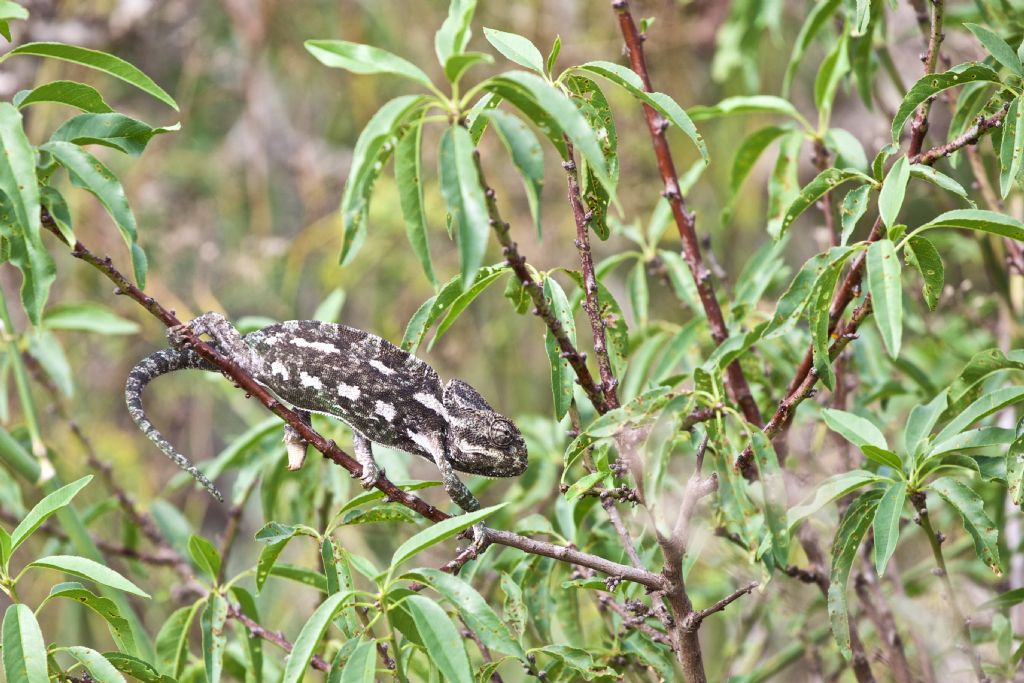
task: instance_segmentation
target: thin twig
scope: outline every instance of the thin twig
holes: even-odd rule
[[[734,591],[709,607],[699,611],[694,612],[687,617],[685,628],[696,629],[704,619],[712,614],[722,611],[730,604],[744,595],[749,594],[760,585],[758,581],[751,581],[750,583]]]
[[[1008,103],[989,117],[979,116],[975,124],[954,139],[920,153],[915,154],[909,158],[910,163],[930,165],[942,158],[946,157],[963,148],[977,144],[983,135],[1001,126],[1009,107]]]
[[[939,57],[939,49],[944,36],[942,31],[943,23],[943,0],[931,0],[932,7],[929,39],[927,51],[923,59],[925,76],[934,73]],[[908,152],[908,157],[912,158],[919,153],[923,145],[924,137],[928,129],[928,118],[933,98],[928,98],[921,104],[911,125],[911,140]]]
[[[251,635],[260,638],[276,645],[287,653],[292,653],[293,644],[280,632],[274,632],[265,628],[243,613],[240,607],[234,603],[228,602],[228,616],[237,620],[248,630]],[[332,665],[319,655],[314,654],[310,662],[311,667],[320,671],[329,672]]]

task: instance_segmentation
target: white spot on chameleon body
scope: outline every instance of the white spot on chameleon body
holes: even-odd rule
[[[436,460],[438,448],[435,440],[428,436],[414,431],[410,429],[407,432],[408,437]]]
[[[388,367],[379,361],[375,359],[368,361],[368,364],[386,376],[394,375],[395,371]]]
[[[278,361],[274,361],[271,365],[271,375],[278,375],[285,381],[289,380],[290,375],[286,366],[282,362]]]
[[[311,376],[303,370],[300,374],[300,381],[302,386],[319,390],[323,388],[321,380],[317,377]]]
[[[291,344],[297,347],[313,349],[322,353],[340,353],[340,350],[332,344],[321,342],[309,341],[301,337],[296,337],[291,340]]]
[[[387,422],[393,422],[397,414],[396,408],[392,404],[381,401],[376,401],[375,406],[375,412],[383,417]]]
[[[434,395],[424,392],[416,392],[413,397],[419,403],[439,414],[439,415],[447,420],[449,416],[447,411],[443,404]]]
[[[344,383],[340,383],[337,388],[337,392],[339,396],[346,398],[352,401],[357,401],[362,393],[358,387]]]

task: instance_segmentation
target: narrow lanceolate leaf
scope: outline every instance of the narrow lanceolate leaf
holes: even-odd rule
[[[405,599],[403,605],[412,617],[417,631],[423,642],[423,649],[444,680],[456,683],[473,683],[474,679],[461,635],[443,609],[434,602],[421,595],[412,595]]]
[[[1007,451],[1006,458],[1007,486],[1013,503],[1019,507],[1024,505],[1024,460],[1024,417],[1017,424],[1015,438]]]
[[[77,582],[67,582],[54,585],[46,599],[60,598],[76,602],[90,609],[106,621],[112,638],[120,650],[129,653],[136,652],[134,636],[129,623],[121,614],[115,602],[108,598],[96,595]]]
[[[740,145],[735,155],[730,172],[729,193],[728,205],[731,206],[740,188],[757,161],[768,146],[775,140],[792,129],[779,126],[771,126],[756,131],[748,136]],[[723,223],[728,222],[728,214],[723,210]]]
[[[473,287],[464,292],[462,288],[461,277],[457,276],[445,283],[436,295],[426,300],[413,315],[406,327],[401,346],[404,350],[414,353],[422,342],[427,333],[437,320],[457,302],[463,300],[475,290],[476,284],[486,281],[491,281],[497,275],[510,269],[505,262],[481,268],[478,272]]]
[[[784,235],[787,230],[796,218],[817,201],[821,196],[848,181],[857,180],[871,184],[864,187],[869,188],[875,181],[869,176],[854,169],[844,169],[830,168],[823,171],[802,189],[786,211],[781,224],[779,236]]]
[[[937,493],[960,515],[965,528],[972,537],[978,557],[998,576],[1002,576],[998,548],[998,531],[995,524],[985,511],[983,501],[979,495],[959,480],[949,477],[942,477],[931,482],[929,488]]]
[[[860,448],[866,445],[871,445],[881,449],[888,449],[886,439],[880,430],[869,420],[849,412],[835,409],[823,409],[822,415],[827,426],[842,436],[848,441]]]
[[[36,153],[26,136],[22,126],[22,116],[15,107],[8,103],[0,103],[0,146],[3,152],[0,156],[0,189],[7,197],[13,209],[18,225],[28,240],[35,245],[41,245],[40,198],[38,184],[35,180]]]
[[[972,82],[985,81],[996,83],[1000,82],[998,74],[988,66],[980,63],[965,63],[956,66],[943,73],[927,75],[919,80],[906,95],[897,112],[893,121],[891,131],[893,143],[898,144],[903,128],[918,107],[927,99],[946,89]]]
[[[12,0],[3,0],[0,4],[0,34],[10,42],[12,38],[10,31],[9,21],[13,19],[20,20],[28,19],[29,15],[28,10]]]
[[[1024,109],[1021,105],[1021,101],[1018,97],[1011,103],[1004,120],[1000,149],[1000,193],[1002,198],[1006,198],[1020,174],[1024,155]]]
[[[810,500],[788,510],[787,521],[790,530],[793,531],[799,523],[831,502],[869,484],[875,483],[881,479],[878,474],[865,470],[855,470],[830,477],[820,484]]]
[[[432,285],[437,286],[437,279],[432,266],[427,235],[426,215],[424,208],[422,165],[421,158],[423,120],[419,117],[404,134],[396,148],[394,166],[400,206],[405,224],[407,237],[422,266],[424,272]]]
[[[12,553],[47,519],[61,509],[69,504],[74,497],[91,481],[93,475],[88,475],[80,479],[64,486],[49,494],[33,507],[25,517],[11,533],[11,549]]]
[[[873,557],[877,573],[880,577],[885,575],[885,569],[888,561],[894,553],[899,536],[900,529],[899,524],[906,497],[906,482],[900,482],[893,485],[886,490],[879,503],[875,515],[873,525],[874,544],[873,549]]]
[[[161,670],[169,673],[172,678],[177,678],[181,675],[188,657],[189,634],[197,610],[202,606],[201,601],[191,605],[180,608],[171,614],[158,633],[155,640],[155,647],[159,665]]]
[[[480,177],[475,164],[473,143],[469,131],[458,125],[447,128],[442,137],[439,156],[440,178],[441,189],[457,235],[463,289],[469,289],[481,264],[490,229],[489,218]]]
[[[435,34],[434,47],[440,64],[445,67],[452,57],[463,53],[471,36],[471,23],[477,4],[476,0],[452,0],[449,4],[448,15],[440,28]]]
[[[906,189],[910,175],[909,161],[905,157],[900,157],[893,165],[885,179],[879,194],[879,213],[886,227],[890,227],[894,224],[905,198]]]
[[[933,439],[933,443],[938,444],[958,434],[975,422],[1005,407],[1013,405],[1024,400],[1024,387],[1016,386],[1011,386],[992,391],[980,397],[957,414]]]
[[[705,141],[696,128],[690,116],[669,96],[663,93],[646,91],[640,78],[632,69],[611,62],[601,61],[584,63],[579,68],[602,76],[622,87],[634,97],[652,107],[670,123],[680,129],[697,147],[706,166],[710,161]]]
[[[13,103],[20,109],[32,104],[43,102],[55,102],[63,104],[91,113],[108,113],[114,111],[105,101],[99,91],[91,86],[74,81],[58,80],[37,87],[30,91],[22,91],[15,96]]]
[[[429,352],[436,343],[455,322],[466,308],[485,290],[506,273],[507,269],[497,269],[487,268],[479,270],[471,287],[463,292],[451,304],[446,315],[440,322],[434,335],[427,346]]]
[[[966,189],[958,182],[949,176],[935,169],[934,167],[922,164],[912,164],[910,167],[910,173],[912,177],[918,178],[926,181],[961,198],[973,208],[976,206],[974,201],[969,196]]]
[[[554,408],[557,419],[561,420],[568,411],[572,400],[575,377],[572,367],[562,355],[562,350],[550,329],[545,332],[545,346],[549,359]],[[545,277],[543,286],[545,299],[572,345],[576,343],[575,325],[572,314],[572,309],[560,285],[552,277]]]
[[[609,171],[599,142],[594,131],[579,110],[564,94],[542,78],[532,73],[518,71],[504,73],[484,83],[485,88],[506,98],[532,120],[552,138],[551,123],[555,124],[564,133],[592,168],[597,178],[606,188],[610,196],[615,197],[615,183]],[[564,143],[560,151],[564,152]]]
[[[287,661],[282,679],[282,683],[298,683],[305,680],[308,665],[333,619],[343,608],[346,601],[353,596],[353,591],[343,591],[332,595],[322,602],[302,628],[294,643],[293,649]]]
[[[849,507],[835,536],[832,549],[832,565],[828,595],[828,611],[834,637],[843,656],[849,660],[852,656],[850,641],[849,618],[846,599],[846,588],[851,568],[861,542],[873,519],[882,494],[878,491],[869,491],[859,496]]]
[[[116,571],[104,565],[90,559],[76,556],[60,555],[51,555],[34,561],[27,566],[53,569],[70,574],[144,598],[151,597],[147,593]]]
[[[0,58],[1,62],[14,55],[29,55],[47,57],[79,64],[108,74],[130,84],[171,107],[177,112],[178,107],[173,98],[141,71],[131,64],[106,52],[55,42],[37,42],[21,45]]]
[[[890,357],[896,358],[899,354],[902,336],[902,307],[901,268],[892,240],[884,239],[872,243],[868,250],[867,261],[867,276],[868,290],[872,297],[875,320]]]
[[[80,145],[97,144],[113,148],[134,156],[139,156],[153,137],[160,134],[176,131],[180,128],[180,124],[167,127],[152,127],[142,121],[117,113],[87,113],[75,116],[65,122],[51,135],[50,141],[67,141]]]
[[[904,429],[904,447],[909,455],[914,456],[925,441],[946,408],[948,399],[948,391],[942,391],[927,404],[919,404],[912,409]]]
[[[1015,50],[1000,37],[988,29],[973,23],[965,23],[964,27],[972,32],[994,58],[998,62],[1018,76],[1024,76],[1021,60]]]
[[[923,280],[923,293],[926,303],[930,310],[935,310],[944,284],[944,268],[941,257],[931,241],[923,237],[911,237],[908,241],[905,257],[908,263],[919,271]]]
[[[396,75],[412,80],[427,87],[431,86],[431,80],[421,69],[410,62],[388,51],[368,45],[339,40],[306,40],[304,46],[318,61],[329,67],[340,68],[356,74],[373,74],[380,73]]]
[[[376,652],[375,643],[371,640],[363,640],[358,644],[341,669],[337,679],[332,678],[328,679],[335,683],[371,683],[375,680]]]
[[[136,219],[130,207],[123,186],[113,173],[95,157],[74,143],[62,141],[52,141],[39,148],[53,155],[59,164],[66,168],[73,184],[86,190],[96,196],[113,219],[130,250],[135,278],[140,288],[145,287],[146,267],[145,256],[138,247]]]
[[[618,136],[613,115],[608,100],[597,82],[587,76],[577,73],[566,76],[562,82],[569,92],[571,98],[597,136],[612,181],[617,184],[619,175],[618,152]],[[606,188],[599,180],[584,157],[580,160],[579,177],[579,188],[581,197],[591,215],[589,227],[601,240],[606,240],[610,234],[607,218],[608,206],[611,198]]]
[[[809,12],[794,43],[792,52],[785,72],[782,90],[783,97],[788,97],[789,89],[797,69],[807,49],[817,34],[835,12],[840,5],[840,0],[820,0],[813,5]]]
[[[872,185],[864,184],[848,192],[844,198],[840,209],[841,231],[840,244],[846,246],[857,224],[867,210]]]
[[[754,427],[751,433],[751,444],[763,485],[765,504],[765,519],[771,535],[773,554],[777,566],[786,567],[789,562],[789,530],[787,521],[785,487],[775,451],[770,441],[761,430]]]
[[[443,541],[455,535],[486,518],[498,510],[504,507],[507,503],[497,505],[453,517],[433,525],[421,531],[401,544],[392,557],[390,567],[392,571],[401,564],[413,556],[425,549]]]
[[[200,536],[193,534],[189,539],[187,548],[194,563],[211,579],[217,580],[221,566],[221,559],[215,546],[208,540]]]
[[[990,233],[1024,242],[1024,224],[1007,215],[991,211],[975,209],[960,209],[947,212],[921,226],[918,231],[944,227],[971,229]]]
[[[804,120],[796,108],[787,100],[779,97],[766,95],[756,95],[754,96],[737,96],[727,98],[712,106],[695,106],[690,108],[689,115],[693,121],[707,120],[720,117],[754,113],[771,113],[789,116],[799,121]]]
[[[540,52],[531,41],[520,35],[484,27],[483,32],[485,37],[490,44],[509,60],[543,75],[545,71],[545,62]]]
[[[835,94],[842,79],[850,69],[848,45],[848,33],[844,30],[842,34],[829,53],[822,62],[815,80],[815,102],[819,117],[819,130],[826,130],[831,117],[831,113]]]
[[[26,604],[16,603],[9,606],[5,613],[2,626],[3,660],[6,679],[9,683],[48,683],[47,656],[46,648],[40,628],[33,612]]]
[[[833,293],[841,272],[844,259],[840,259],[830,263],[817,278],[808,305],[808,317],[812,341],[813,365],[823,383],[830,389],[834,389],[835,377],[829,354],[830,337],[829,332],[829,309]]]
[[[89,673],[92,679],[97,683],[125,683],[125,678],[103,655],[93,649],[81,646],[70,646],[62,650],[76,659]]]
[[[223,670],[226,645],[226,635],[224,631],[228,610],[227,602],[218,592],[210,593],[206,607],[201,617],[201,625],[204,666],[208,683],[219,683]]]
[[[490,120],[496,132],[508,151],[512,161],[522,180],[539,239],[542,231],[540,212],[540,199],[544,178],[544,165],[542,148],[536,136],[521,119],[505,111],[495,109],[481,113]]]
[[[512,635],[509,629],[487,602],[470,584],[458,577],[436,569],[427,568],[415,570],[402,577],[426,584],[442,595],[457,609],[468,627],[489,649],[520,658],[526,657],[523,648]]]
[[[768,232],[775,240],[781,236],[783,219],[787,210],[796,199],[800,190],[798,175],[800,150],[804,141],[804,134],[800,131],[793,131],[784,135],[781,140],[777,159],[768,183]]]
[[[394,149],[393,141],[405,119],[422,101],[422,97],[409,95],[395,98],[383,105],[371,118],[357,140],[352,156],[352,162],[345,185],[340,208],[343,228],[342,248],[339,259],[341,265],[347,265],[358,251],[365,239],[370,197],[374,186],[382,168]]]

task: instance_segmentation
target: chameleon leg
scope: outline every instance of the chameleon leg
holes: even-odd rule
[[[308,443],[291,425],[286,424],[284,428],[284,434],[283,441],[285,444],[288,457],[288,469],[293,471],[301,468],[306,456]],[[298,414],[306,424],[311,424],[311,417],[309,412],[298,410]]]
[[[364,469],[361,478],[362,485],[364,489],[369,489],[373,487],[380,476],[382,471],[373,458],[371,442],[364,436],[353,430],[353,445],[356,459]]]
[[[440,471],[443,486],[450,498],[464,511],[471,512],[480,509],[479,502],[462,481],[458,478],[444,453],[434,457]]]
[[[168,329],[168,341],[172,347],[180,349],[186,344],[182,332],[187,329],[198,335],[207,334],[214,340],[221,351],[238,364],[250,375],[260,375],[262,370],[262,361],[253,349],[246,344],[237,329],[221,314],[214,312],[207,312],[195,318],[182,326],[175,326]]]

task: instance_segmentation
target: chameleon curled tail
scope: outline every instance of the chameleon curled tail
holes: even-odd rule
[[[125,397],[129,413],[138,428],[180,468],[188,473],[200,483],[219,501],[223,502],[223,496],[209,479],[203,474],[158,431],[145,414],[141,398],[144,388],[154,379],[162,375],[179,370],[188,369],[200,369],[215,372],[215,368],[191,350],[166,349],[154,353],[140,361],[131,371],[126,382]]]

